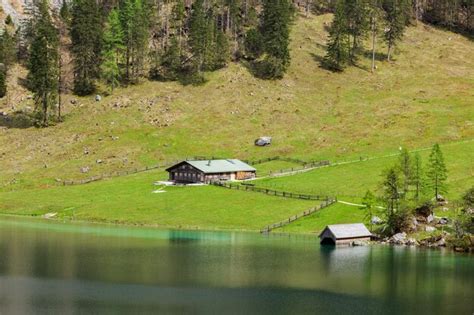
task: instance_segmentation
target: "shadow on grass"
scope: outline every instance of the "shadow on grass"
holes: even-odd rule
[[[14,113],[8,114],[4,114],[0,116],[0,127],[23,129],[29,128],[35,126],[35,120],[32,114],[30,114],[19,111]]]

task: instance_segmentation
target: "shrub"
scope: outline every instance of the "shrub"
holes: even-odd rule
[[[286,67],[281,59],[271,56],[267,56],[262,60],[256,62],[254,72],[255,72],[255,76],[264,79],[281,79],[285,73]]]

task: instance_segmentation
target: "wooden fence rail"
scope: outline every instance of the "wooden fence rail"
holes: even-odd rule
[[[303,217],[310,215],[315,212],[327,207],[333,204],[338,201],[335,199],[329,199],[331,200],[326,200],[325,202],[318,206],[312,208],[303,212],[304,213],[297,214],[288,218],[287,220],[282,221],[272,224],[268,225],[259,232],[264,233],[268,233],[277,228],[279,228],[289,224]]]
[[[106,173],[83,179],[75,180],[64,180],[60,182],[63,186],[70,185],[75,185],[86,184],[108,178],[123,176],[161,168],[166,168],[185,160],[187,161],[192,160],[207,160],[224,159],[222,158],[213,156],[209,157],[203,156],[194,156],[190,157],[187,157],[183,159],[164,162],[163,163],[144,167]],[[277,156],[271,157],[253,161],[245,161],[249,164],[256,165],[271,161],[279,160],[284,161],[289,161],[304,165],[301,167],[297,167],[286,170],[282,170],[275,172],[270,172],[270,176],[276,176],[281,173],[302,170],[315,167],[329,165],[329,161],[321,161],[303,162],[305,161],[289,158],[284,158]]]
[[[326,201],[336,199],[333,197],[321,195],[317,195],[303,194],[291,192],[281,191],[259,187],[251,185],[245,185],[235,184],[224,182],[219,181],[215,181],[210,184],[217,186],[237,190],[257,192],[266,194],[272,196],[276,196],[296,199]]]

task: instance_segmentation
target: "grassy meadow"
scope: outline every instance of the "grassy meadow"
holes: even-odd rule
[[[184,86],[174,82],[150,82],[119,89],[97,102],[91,97],[64,96],[64,122],[41,130],[30,126],[14,112],[32,106],[28,93],[15,83],[26,75],[23,68],[8,80],[16,94],[0,100],[0,111],[5,111],[13,120],[0,119],[0,213],[34,215],[55,212],[63,219],[189,228],[257,230],[314,206],[312,202],[287,199],[214,187],[167,187],[164,193],[153,193],[153,181],[166,179],[166,173],[161,170],[114,178],[81,186],[58,186],[62,180],[76,180],[113,172],[134,169],[196,155],[248,159],[278,156],[338,162],[397,153],[400,146],[416,149],[430,147],[437,142],[441,143],[449,173],[449,198],[457,198],[474,183],[474,142],[468,142],[474,138],[474,43],[463,36],[422,24],[409,28],[390,63],[384,60],[385,46],[379,43],[376,74],[370,73],[370,57],[360,56],[357,66],[340,73],[333,73],[320,67],[320,62],[324,55],[327,36],[325,26],[331,19],[330,15],[297,18],[291,32],[291,65],[283,80],[267,81],[254,78],[242,64],[232,63],[226,68],[207,75],[208,82],[200,86]],[[377,190],[381,172],[396,161],[395,156],[323,168],[292,176],[264,179],[254,182],[260,186],[302,193],[333,194],[357,199],[368,189]],[[283,231],[314,231],[326,224],[361,221],[358,208],[337,204],[284,228]],[[259,175],[299,166],[291,162],[273,161],[256,166]],[[253,145],[258,136],[273,136],[273,145],[261,148]],[[425,161],[429,151],[420,151]],[[87,174],[80,171],[83,167],[89,167]]]
[[[382,173],[390,167],[396,164],[398,160],[398,156],[389,156],[363,161],[325,167],[299,174],[281,177],[270,177],[255,181],[254,184],[258,186],[271,189],[289,191],[299,193],[336,195],[341,198],[346,197],[357,197],[362,198],[368,189],[377,192],[380,188],[379,186],[383,179]],[[444,154],[446,165],[448,169],[448,197],[456,199],[460,197],[468,188],[474,185],[474,142],[451,143],[441,147]],[[419,151],[425,166],[428,162],[428,157],[430,153],[430,149]]]
[[[49,213],[56,213],[59,219],[139,225],[196,229],[210,229],[259,230],[269,223],[284,220],[296,213],[302,212],[316,205],[316,202],[267,196],[259,193],[243,192],[211,186],[179,187],[169,187],[157,186],[153,184],[160,173],[153,171],[81,185],[56,187],[47,189],[32,189],[0,193],[0,213],[37,216]]]

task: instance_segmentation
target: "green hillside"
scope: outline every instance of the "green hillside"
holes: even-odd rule
[[[458,142],[474,139],[474,43],[463,36],[421,24],[409,28],[391,63],[379,60],[375,74],[369,73],[370,60],[360,57],[359,66],[348,68],[344,73],[332,73],[320,67],[327,35],[324,27],[331,19],[331,15],[299,17],[293,26],[291,48],[292,63],[284,79],[277,81],[256,80],[242,64],[231,64],[227,68],[207,75],[208,82],[201,86],[185,86],[172,82],[147,82],[119,90],[97,102],[91,97],[81,98],[70,95],[65,97],[65,121],[55,126],[39,129],[24,125],[20,115],[8,123],[0,119],[0,149],[0,211],[4,213],[42,214],[48,212],[59,212],[68,218],[67,209],[77,208],[76,219],[188,227],[257,229],[311,207],[313,203],[232,191],[212,187],[172,189],[165,194],[151,194],[153,180],[164,178],[164,172],[149,173],[87,185],[57,188],[59,180],[86,178],[119,170],[126,170],[195,155],[214,156],[252,159],[279,155],[307,160],[322,159],[341,161],[396,153],[401,145],[415,150],[440,142],[447,158],[452,196],[456,198],[473,183],[472,142]],[[358,196],[368,188],[374,188],[379,180],[380,171],[395,160],[388,158],[323,169],[291,177],[263,180],[262,185],[305,192],[339,193]],[[196,216],[205,215],[210,203],[215,210],[210,218],[193,219],[182,214],[170,214],[175,204],[181,204],[179,212],[194,211]],[[273,136],[274,144],[261,149],[253,145],[253,139],[263,135]],[[31,106],[31,101],[25,93],[14,106],[16,110]],[[280,163],[262,166],[263,173],[290,165]],[[240,212],[256,219],[253,223],[236,220]],[[15,110],[2,99],[0,109],[10,114]],[[126,198],[138,198],[129,191],[144,195],[136,204]],[[381,44],[378,51],[382,59],[386,48]],[[89,173],[81,173],[81,167],[90,167]],[[165,198],[165,208],[156,198]]]

